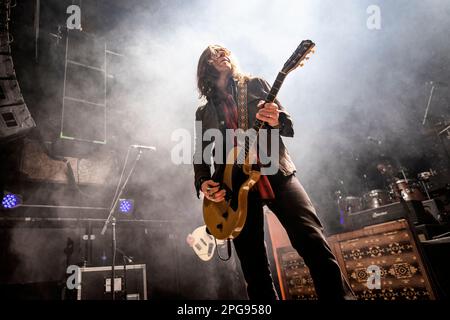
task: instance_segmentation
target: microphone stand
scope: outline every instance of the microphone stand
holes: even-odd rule
[[[435,85],[433,83],[432,85],[428,101],[425,112],[424,117],[422,123],[422,125],[425,125],[427,118],[428,113],[430,106],[431,101],[433,96],[433,93],[435,89]]]
[[[115,262],[117,246],[116,231],[116,218],[114,217],[114,213],[116,209],[119,200],[122,194],[124,189],[128,182],[135,169],[137,163],[140,159],[142,154],[142,150],[140,147],[136,158],[129,173],[118,194],[114,201],[114,203],[105,222],[102,230],[101,235],[105,234],[108,224],[111,223],[112,227],[112,265],[111,280],[111,284],[112,300],[115,300]]]
[[[127,300],[127,262],[130,263],[131,263],[134,261],[130,258],[132,257],[127,256],[120,248],[116,248],[117,252],[118,252],[122,255],[124,266],[124,284],[123,288],[125,300]]]

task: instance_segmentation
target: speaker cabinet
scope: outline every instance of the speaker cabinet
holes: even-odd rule
[[[358,230],[330,236],[328,240],[336,256],[341,267],[359,300],[435,300],[435,294],[432,288],[427,268],[410,227],[405,219],[373,225]]]
[[[26,105],[24,104],[19,104],[12,106],[0,106],[0,142],[8,142],[14,139],[22,136],[26,134],[30,130],[36,126],[36,125],[30,114]]]
[[[359,300],[434,300],[436,296],[429,274],[429,265],[426,264],[415,236],[411,230],[408,223],[405,219],[402,219],[364,227],[357,230],[337,234],[327,238],[342,270]],[[306,300],[317,299],[312,279],[308,269],[303,260],[292,246],[284,229],[274,214],[266,211],[266,216],[271,245],[271,250],[276,268],[282,299],[287,300],[293,299]]]
[[[9,26],[11,3],[7,1],[6,3],[2,2],[0,4],[0,38],[0,143],[6,143],[11,141],[24,135],[36,125],[25,103],[18,83],[12,58],[10,45],[12,38],[9,32]]]
[[[266,211],[266,217],[267,225],[270,236],[271,250],[276,268],[277,278],[282,300],[317,300],[313,282],[308,268],[305,264],[303,259],[298,255],[297,251],[293,248],[285,231],[281,224],[273,213]]]

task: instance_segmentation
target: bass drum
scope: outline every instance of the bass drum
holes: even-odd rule
[[[380,207],[393,202],[388,192],[384,190],[380,189],[375,189],[367,193],[363,196],[365,208],[367,209],[371,209]]]
[[[402,198],[406,201],[416,200],[418,201],[422,201],[426,200],[421,187],[417,180],[407,179],[403,179],[397,181],[391,185],[391,192],[393,197],[398,201]]]

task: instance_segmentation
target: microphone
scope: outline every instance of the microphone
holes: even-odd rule
[[[131,257],[124,255],[123,256],[127,261],[129,263],[133,263],[133,259]]]
[[[431,85],[435,87],[447,87],[448,85],[447,83],[438,81],[427,81],[426,83],[427,85]]]
[[[135,145],[131,145],[132,148],[141,149],[151,150],[156,151],[156,148],[152,146]]]
[[[116,248],[116,251],[118,251],[128,263],[132,263],[133,261],[133,257],[130,257],[125,254],[120,248]]]

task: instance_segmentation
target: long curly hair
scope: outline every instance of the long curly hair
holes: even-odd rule
[[[197,70],[197,85],[199,92],[199,98],[205,98],[208,100],[213,99],[217,94],[216,86],[216,82],[219,77],[219,73],[210,61],[211,61],[212,57],[216,55],[221,51],[225,51],[230,60],[231,68],[231,76],[238,80],[248,78],[248,76],[241,73],[239,69],[235,58],[232,56],[231,51],[222,46],[218,45],[209,45],[202,53],[199,59]]]

